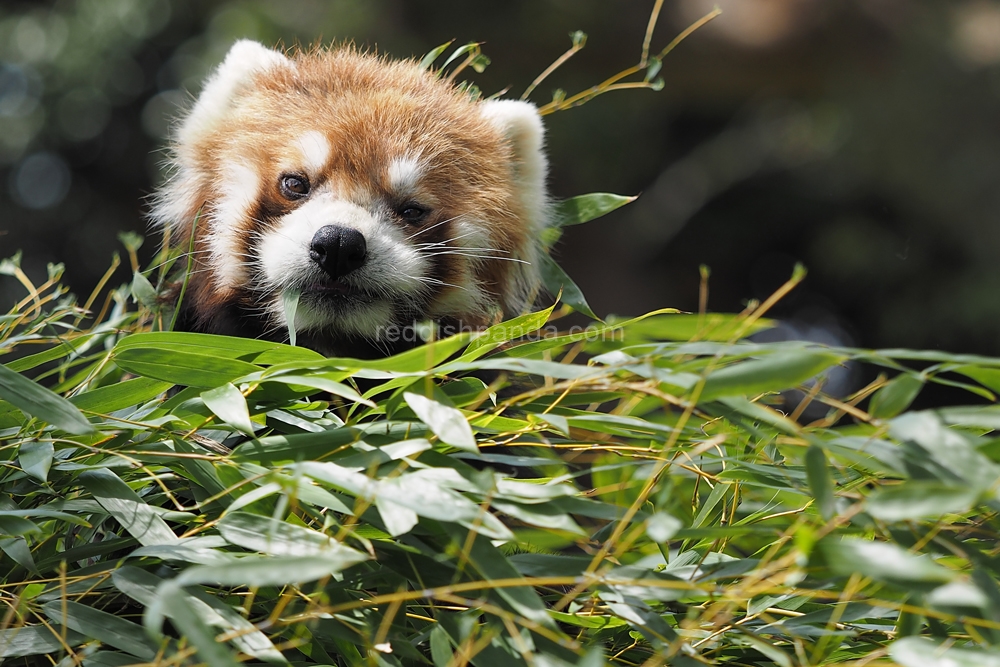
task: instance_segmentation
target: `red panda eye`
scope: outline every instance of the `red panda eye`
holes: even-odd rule
[[[279,187],[282,195],[288,199],[293,200],[299,199],[307,195],[311,189],[308,180],[305,176],[297,175],[283,175],[279,182]]]
[[[430,211],[429,209],[415,204],[406,204],[397,209],[397,215],[406,222],[413,223],[417,223],[422,221],[426,218]]]

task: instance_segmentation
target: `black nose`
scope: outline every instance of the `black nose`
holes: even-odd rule
[[[362,266],[366,257],[366,240],[360,232],[354,229],[339,225],[328,225],[319,229],[314,236],[310,245],[310,258],[321,266],[325,272],[335,279],[348,274]]]

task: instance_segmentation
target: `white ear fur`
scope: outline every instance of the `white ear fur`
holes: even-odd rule
[[[503,132],[511,144],[517,164],[515,172],[522,197],[522,204],[532,218],[532,223],[541,227],[545,221],[545,210],[547,205],[546,182],[548,167],[546,156],[543,151],[544,129],[536,107],[528,102],[512,100],[489,100],[482,103],[482,114],[495,126]]]
[[[277,67],[290,65],[291,61],[282,53],[265,47],[258,42],[244,39],[234,43],[223,62],[208,79],[196,103],[179,128],[177,136],[178,143],[182,145],[190,145],[204,135],[212,131],[218,123],[223,118],[240,89],[247,84],[255,73]]]
[[[512,100],[489,100],[482,103],[482,115],[502,131],[512,146],[515,161],[514,172],[522,207],[529,223],[529,245],[521,250],[521,259],[529,263],[519,265],[517,270],[512,271],[512,280],[502,297],[505,314],[515,316],[533,305],[530,301],[537,295],[539,281],[539,253],[543,252],[540,241],[544,228],[548,225],[549,205],[546,183],[548,168],[548,162],[543,150],[544,142],[544,127],[536,107],[528,102]]]

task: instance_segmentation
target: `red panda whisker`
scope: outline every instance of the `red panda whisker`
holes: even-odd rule
[[[432,253],[424,256],[431,257],[448,255],[453,256],[458,256],[476,259],[485,259],[503,261],[507,261],[529,265],[532,263],[518,258],[503,257],[485,254],[477,254],[453,251],[441,251],[443,252]]]
[[[467,214],[461,214],[450,218],[446,219],[432,225],[428,227],[422,229],[407,237],[406,236],[406,240],[411,240],[416,237],[439,226],[458,219],[465,216]]]

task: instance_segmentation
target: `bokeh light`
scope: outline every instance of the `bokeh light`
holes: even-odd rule
[[[56,154],[48,152],[39,152],[28,156],[18,164],[10,174],[10,192],[15,201],[28,209],[48,209],[56,206],[64,199],[69,190],[71,182],[71,173],[64,159]]]

